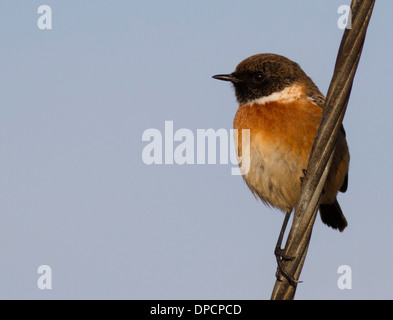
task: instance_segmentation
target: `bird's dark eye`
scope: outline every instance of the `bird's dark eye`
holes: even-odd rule
[[[253,74],[252,78],[255,83],[260,83],[264,81],[265,79],[265,75],[264,77],[263,73],[259,72],[257,72]]]

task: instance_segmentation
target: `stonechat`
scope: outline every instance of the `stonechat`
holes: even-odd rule
[[[314,83],[301,68],[298,64],[285,57],[274,54],[258,54],[250,57],[241,62],[233,73],[216,75],[212,78],[231,82],[234,86],[236,96],[239,106],[234,119],[234,129],[238,129],[238,150],[250,150],[250,170],[242,176],[251,192],[265,204],[290,213],[295,206],[300,192],[302,178],[307,167],[312,147],[320,122],[325,98]],[[322,221],[330,227],[342,231],[348,225],[337,200],[338,191],[346,192],[348,184],[349,153],[344,129],[342,125],[338,138],[330,171],[327,178],[321,198],[319,210]],[[250,141],[248,146],[243,146],[241,137],[242,129],[250,129]]]

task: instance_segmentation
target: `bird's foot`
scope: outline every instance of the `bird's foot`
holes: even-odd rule
[[[302,282],[303,281],[295,280],[293,276],[289,275],[287,271],[285,269],[283,263],[283,261],[291,261],[295,259],[295,257],[284,255],[282,248],[276,247],[274,254],[275,254],[277,263],[277,269],[276,276],[277,280],[281,282],[282,280],[281,276],[283,276],[288,282],[291,286],[296,287],[297,284]]]

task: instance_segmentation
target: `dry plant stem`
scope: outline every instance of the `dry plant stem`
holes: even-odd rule
[[[284,251],[284,255],[294,257],[292,261],[284,261],[283,266],[288,274],[294,279],[298,280],[306,257],[313,226],[319,206],[319,201],[332,159],[336,141],[349,99],[354,78],[360,58],[369,21],[374,7],[375,0],[364,0],[360,1],[352,0],[352,29],[345,31],[340,47],[332,80],[328,92],[323,110],[321,122],[312,150],[306,176],[304,180],[294,215],[292,226],[290,230]],[[274,300],[293,299],[296,291],[296,286],[285,278],[276,281],[271,298]]]

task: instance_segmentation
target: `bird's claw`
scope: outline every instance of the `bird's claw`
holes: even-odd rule
[[[281,282],[282,281],[281,276],[282,275],[288,282],[291,286],[296,287],[297,284],[303,282],[298,280],[297,280],[292,276],[288,274],[283,265],[283,261],[291,261],[295,259],[295,257],[288,256],[283,254],[283,250],[280,248],[276,248],[274,253],[275,253],[276,258],[278,267],[277,268],[276,276],[277,280]]]

